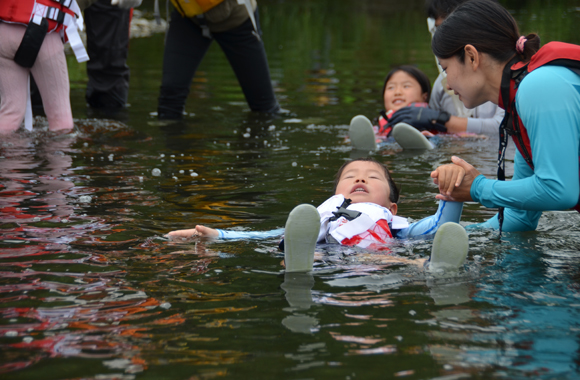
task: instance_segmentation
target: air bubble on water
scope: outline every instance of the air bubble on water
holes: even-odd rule
[[[227,142],[226,145],[227,146],[229,147],[230,146],[230,142]]]
[[[7,331],[5,334],[5,336],[10,337],[14,337],[18,336],[18,333],[19,332],[11,330],[13,331]]]
[[[152,169],[152,172],[151,172],[153,176],[160,176],[161,174],[161,170],[157,168]]]
[[[141,176],[138,177],[139,181],[139,182],[143,182],[143,177]]]
[[[112,155],[111,153],[108,157],[109,161],[113,161],[114,157],[113,153]]]
[[[90,157],[90,160],[93,161],[94,161],[94,157]]]
[[[268,174],[266,173],[264,173],[264,176],[268,176]]]
[[[165,154],[160,154],[161,159],[162,158],[165,157]]]
[[[233,133],[236,134],[239,132],[237,130],[233,130]]]
[[[27,336],[23,338],[23,342],[26,343],[31,343],[33,340],[33,338],[29,336]]]
[[[246,128],[246,132],[251,132],[251,128],[247,127],[249,128]]]
[[[83,145],[84,147],[88,147],[88,143],[86,141]]]
[[[216,170],[216,173],[219,173],[219,170]]]
[[[182,157],[185,155],[182,153],[181,156]]]
[[[179,179],[175,176],[171,177],[176,181]]]
[[[184,170],[180,170],[179,173],[182,174],[184,173]]]
[[[264,140],[264,145],[267,146],[268,145],[268,141],[266,140]]]
[[[84,195],[79,197],[79,201],[82,203],[90,203],[92,199],[93,198],[89,195]]]
[[[273,131],[277,128],[276,127],[275,125],[271,125],[268,127],[268,131]]]
[[[413,316],[417,314],[416,311],[412,310],[411,311],[410,309],[409,314]]]
[[[245,138],[249,138],[250,137],[250,133],[244,133],[243,136]]]
[[[295,167],[297,166],[297,162],[292,162],[292,166]]]
[[[158,306],[164,309],[168,309],[171,308],[171,303],[167,302],[165,302],[161,304]]]
[[[176,156],[174,155],[169,156],[173,158]]]
[[[198,175],[198,173],[194,172],[193,171],[190,175],[193,177],[197,177]]]

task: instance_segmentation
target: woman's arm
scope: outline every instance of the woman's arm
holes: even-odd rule
[[[529,74],[521,84],[516,98],[518,111],[529,135],[533,157],[534,171],[527,169],[522,157],[517,157],[512,181],[496,181],[479,177],[475,180],[471,189],[472,198],[487,207],[502,207],[532,211],[558,210],[572,208],[578,201],[580,192],[578,159],[580,139],[580,92],[575,88],[580,88],[580,77],[564,67],[549,66],[540,68]]]

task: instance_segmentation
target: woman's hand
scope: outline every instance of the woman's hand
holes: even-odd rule
[[[475,178],[481,174],[471,165],[459,157],[453,156],[451,164],[441,166],[431,173],[434,183],[439,186],[441,194],[437,195],[436,198],[442,200],[463,202],[472,200],[470,193],[472,184]]]

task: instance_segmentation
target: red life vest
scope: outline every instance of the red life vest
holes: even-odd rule
[[[518,61],[514,63],[514,60],[507,65],[502,76],[501,89],[499,99],[499,106],[506,111],[505,117],[500,126],[500,139],[504,140],[505,133],[510,134],[517,148],[532,170],[534,169],[531,146],[527,131],[517,111],[515,101],[516,95],[519,85],[526,75],[539,67],[549,65],[563,66],[571,69],[580,75],[580,46],[561,42],[549,42],[541,48],[534,54],[529,62],[524,62]],[[503,155],[502,148],[500,148],[500,166],[503,159]],[[574,209],[580,212],[580,199]]]
[[[378,126],[378,135],[383,136],[389,136],[391,132],[393,127],[388,125],[388,121],[395,111],[391,110],[387,111],[381,111],[377,122]],[[415,102],[417,103],[412,103],[408,106],[421,107],[429,107],[428,103],[422,102]],[[436,134],[440,132],[435,130],[429,132]]]
[[[48,32],[61,31],[64,27],[64,23],[65,13],[75,17],[75,13],[69,8],[72,4],[72,0],[62,0],[58,1],[48,0],[0,0],[0,20],[10,23],[15,23],[24,25],[28,25],[37,5],[47,6],[47,8],[42,16],[48,20],[49,24]]]

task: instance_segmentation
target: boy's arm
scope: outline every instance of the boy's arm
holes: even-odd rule
[[[185,238],[190,238],[198,236],[203,237],[209,237],[225,239],[266,239],[283,235],[284,229],[278,229],[266,231],[241,231],[217,229],[206,227],[198,224],[194,229],[178,230],[170,232],[165,236],[172,239]]]
[[[407,238],[421,236],[426,236],[434,234],[442,224],[449,222],[459,223],[461,216],[463,206],[463,202],[457,202],[445,201],[441,200],[436,213],[417,222],[413,223],[407,228],[399,230],[395,235],[396,238]]]

